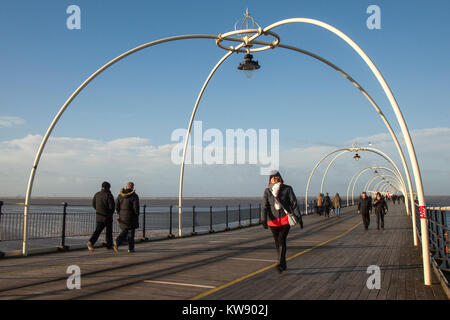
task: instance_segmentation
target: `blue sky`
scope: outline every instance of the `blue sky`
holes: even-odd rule
[[[233,30],[234,24],[248,7],[251,14],[262,27],[286,18],[305,17],[322,20],[338,28],[355,40],[370,56],[391,86],[411,131],[435,133],[416,146],[427,194],[449,194],[448,180],[450,173],[444,159],[450,159],[446,150],[439,160],[424,151],[435,145],[435,153],[446,146],[450,115],[448,79],[450,72],[449,47],[450,5],[448,1],[210,1],[17,1],[3,0],[0,7],[0,146],[3,150],[2,181],[0,195],[19,195],[25,192],[27,177],[39,140],[64,101],[89,75],[112,58],[140,44],[168,36],[199,33],[214,35]],[[210,82],[195,119],[202,120],[204,128],[251,128],[280,129],[280,149],[288,155],[290,150],[303,150],[295,154],[302,166],[283,158],[280,164],[301,196],[308,175],[316,160],[329,149],[347,146],[357,139],[361,146],[386,130],[381,120],[356,88],[330,68],[308,57],[280,49],[253,54],[262,67],[250,80],[235,68],[243,58],[242,53],[229,58]],[[157,149],[170,144],[171,133],[178,128],[185,128],[199,90],[209,71],[225,52],[216,46],[214,40],[184,40],[151,48],[131,56],[100,75],[79,95],[61,119],[52,136],[106,144],[120,139],[139,138],[140,143]],[[176,196],[178,168],[163,156],[158,164],[143,156],[141,171],[123,170],[124,166],[133,167],[133,150],[119,163],[108,166],[109,157],[100,169],[92,165],[89,172],[75,160],[93,155],[96,150],[80,145],[72,166],[66,167],[69,161],[43,156],[34,193],[41,195],[90,195],[105,177],[115,182],[117,187],[129,180],[139,181],[147,196]],[[301,24],[276,28],[282,43],[297,46],[320,55],[344,69],[369,92],[391,121],[395,130],[400,131],[390,106],[375,78],[360,58],[341,39],[318,27]],[[267,178],[255,176],[252,184],[234,183],[242,178],[245,182],[258,172],[257,168],[191,167],[187,166],[186,194],[196,196],[259,195]],[[81,9],[81,30],[68,30],[66,7],[76,3]],[[368,30],[366,8],[373,3],[381,8],[381,30]],[[342,191],[346,179],[357,169],[353,163],[347,170],[330,177],[330,188]],[[54,153],[71,152],[70,143]],[[15,120],[7,125],[1,125],[2,116],[5,122]],[[211,174],[218,176],[213,182],[209,180]],[[48,147],[59,145],[51,140]],[[392,158],[399,159],[392,148]],[[367,160],[366,166],[378,160]]]

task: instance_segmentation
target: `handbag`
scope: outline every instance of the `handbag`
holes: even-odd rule
[[[275,197],[274,196],[275,201],[279,204],[284,211],[288,217],[289,224],[290,226],[294,226],[298,224],[299,220],[297,216],[294,214],[289,213],[285,208],[281,202]]]
[[[290,226],[294,226],[298,224],[298,219],[296,215],[294,214],[287,213]]]

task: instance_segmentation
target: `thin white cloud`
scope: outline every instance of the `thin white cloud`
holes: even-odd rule
[[[100,183],[105,180],[110,181],[115,191],[129,180],[134,181],[144,196],[176,196],[178,191],[179,171],[181,167],[171,162],[171,152],[174,144],[153,146],[148,139],[132,137],[106,141],[94,139],[58,137],[50,139],[41,160],[34,188],[34,195],[88,196],[98,189]],[[259,175],[259,165],[187,165],[185,173],[185,196],[251,196],[261,194],[267,182],[267,177]],[[426,194],[450,194],[450,170],[448,166],[450,159],[450,128],[431,128],[411,131],[423,179]],[[0,196],[24,194],[33,160],[42,138],[38,135],[28,135],[24,138],[0,142]],[[312,169],[319,159],[337,148],[329,146],[312,146],[303,148],[280,149],[280,170],[287,183],[292,185],[297,195],[304,195],[307,179]],[[330,170],[325,184],[327,191],[345,193],[349,179],[359,169],[376,164],[381,165],[388,165],[384,160],[377,156],[364,153],[359,163],[354,161],[351,154],[342,157]],[[374,147],[386,153],[401,167],[400,158],[390,136],[384,133],[375,135],[355,138],[349,144],[356,140],[362,145],[364,141],[371,141]],[[311,183],[310,194],[316,194],[327,162],[321,165]]]
[[[25,120],[19,117],[11,116],[0,116],[0,128],[10,128],[14,126],[21,125],[25,123]]]

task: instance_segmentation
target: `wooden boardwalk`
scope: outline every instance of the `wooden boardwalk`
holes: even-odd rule
[[[279,275],[273,268],[276,254],[271,233],[260,226],[207,235],[138,244],[135,253],[128,254],[126,246],[121,246],[119,254],[102,248],[92,252],[85,250],[0,260],[0,299],[214,299],[220,300],[261,299],[271,300],[338,299],[346,300],[363,299],[414,299],[425,300],[448,299],[433,273],[432,286],[424,287],[420,247],[415,248],[412,243],[411,218],[407,217],[403,205],[390,205],[390,212],[385,219],[386,228],[382,231],[376,230],[376,222],[373,216],[369,231],[365,231],[354,208],[344,208],[342,217],[326,219],[315,215],[304,217],[305,228],[293,227],[288,238],[288,270]],[[72,264],[81,268],[81,290],[67,290],[67,268]],[[366,285],[368,277],[367,268],[372,265],[380,266],[381,272],[381,288],[369,290]]]

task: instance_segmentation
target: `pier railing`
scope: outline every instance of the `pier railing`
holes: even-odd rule
[[[450,245],[449,237],[450,207],[426,207],[426,213],[428,224],[429,241],[430,253],[432,260],[433,267],[443,283],[450,289],[450,257],[449,253]],[[416,225],[420,227],[420,213],[418,205],[416,205]],[[420,238],[420,228],[417,228],[418,234]]]
[[[39,247],[46,244],[56,245],[63,250],[67,249],[68,243],[71,245],[85,241],[93,233],[96,223],[95,209],[87,205],[73,204],[63,202],[58,204],[42,203],[30,205],[28,220],[28,240],[35,240]],[[243,205],[239,204],[235,205],[213,206],[205,207],[189,206],[183,207],[182,218],[182,231],[184,235],[195,235],[201,233],[211,233],[245,227],[260,224],[261,203]],[[174,205],[160,207],[144,204],[140,206],[139,227],[136,231],[136,238],[145,241],[158,238],[174,238],[178,231],[178,207]],[[12,244],[23,240],[23,203],[12,203],[0,201],[0,242]],[[305,205],[299,200],[299,210],[302,215],[314,214],[314,201],[309,202],[308,214],[304,211]],[[117,221],[118,215],[113,213],[113,233],[115,237],[120,231]],[[343,203],[342,208],[347,207]]]

